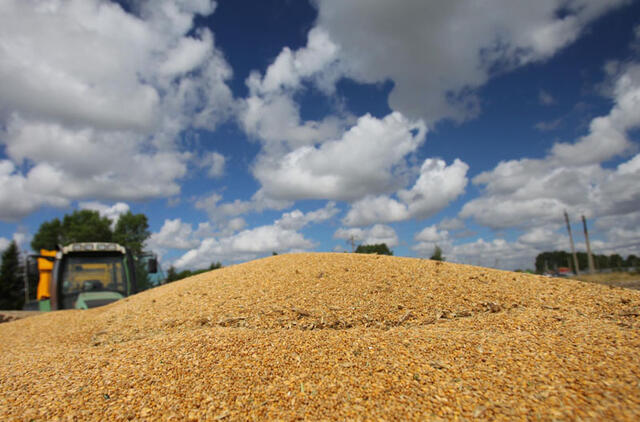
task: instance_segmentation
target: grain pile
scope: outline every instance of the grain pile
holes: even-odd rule
[[[332,419],[531,419],[640,420],[640,292],[570,281],[425,260],[350,254],[298,254],[273,257],[206,273],[143,293],[102,308],[51,313],[0,325],[0,420],[96,419],[255,420]]]

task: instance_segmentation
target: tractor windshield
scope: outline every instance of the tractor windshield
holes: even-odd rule
[[[63,263],[62,278],[62,291],[63,295],[71,295],[86,292],[105,291],[115,291],[125,295],[127,291],[125,269],[124,267],[123,256],[95,256],[70,256],[65,258]]]

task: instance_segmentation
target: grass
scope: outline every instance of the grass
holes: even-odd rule
[[[573,279],[589,282],[607,285],[617,287],[621,287],[640,290],[640,273],[618,272],[613,272],[611,273],[582,274],[570,277]]]

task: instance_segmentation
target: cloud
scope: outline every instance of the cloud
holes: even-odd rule
[[[295,230],[299,230],[309,224],[314,224],[328,220],[334,216],[340,211],[336,206],[335,202],[330,201],[324,207],[314,211],[306,213],[306,214],[299,210],[295,210],[284,214],[282,216],[276,223],[280,228]]]
[[[108,200],[136,200],[176,194],[181,190],[176,180],[186,175],[186,161],[190,158],[190,153],[180,153],[174,150],[157,150],[153,152],[141,151],[145,146],[152,150],[152,146],[136,135],[119,132],[104,132],[89,128],[68,128],[56,123],[27,121],[14,115],[9,121],[3,139],[7,156],[15,163],[26,164],[28,169],[24,174],[16,172],[13,176],[22,180],[25,188],[25,196],[32,195],[36,198],[42,198],[41,204],[47,204],[46,195],[58,197],[60,201],[95,197]]]
[[[314,246],[312,242],[296,231],[284,229],[272,225],[268,225],[242,231],[233,236],[222,238],[208,238],[203,240],[197,248],[188,251],[174,262],[174,266],[178,268],[198,268],[205,267],[214,261],[241,260],[249,260],[275,251],[280,252],[285,252],[310,249]]]
[[[591,240],[591,248],[593,253],[602,254],[608,254],[617,253],[623,256],[633,254],[638,255],[638,250],[640,247],[640,211],[635,210],[627,214],[603,217],[596,220],[591,225],[589,233],[592,239],[596,236],[600,235],[607,241],[595,246],[593,240]]]
[[[465,228],[465,224],[464,221],[458,218],[443,218],[438,224],[438,228],[445,230],[461,230]]]
[[[272,224],[255,227],[237,232],[208,233],[194,246],[175,261],[174,265],[179,268],[198,268],[208,266],[213,260],[229,261],[249,260],[275,252],[281,253],[308,250],[315,247],[315,243],[305,237],[298,231],[307,226],[326,221],[336,215],[339,210],[333,202],[328,202],[324,207],[305,213],[297,209],[284,214]],[[237,218],[229,221],[237,230],[241,230],[244,225],[244,220]],[[179,223],[172,223],[183,228],[186,235],[191,234]]]
[[[9,239],[2,237],[0,237],[0,253],[4,252],[8,247],[9,246],[11,241]]]
[[[457,245],[443,252],[448,261],[458,262],[489,267],[494,267],[507,269],[524,268],[533,268],[535,257],[539,252],[537,249],[519,242],[510,242],[501,238],[496,238],[488,241],[481,238],[471,242]]]
[[[419,257],[430,257],[436,245],[440,246],[447,261],[476,265],[508,269],[525,268],[533,268],[535,257],[540,253],[545,251],[569,249],[568,236],[557,233],[563,228],[558,225],[551,228],[535,228],[522,234],[519,238],[512,242],[499,237],[491,240],[480,238],[470,242],[455,244],[446,230],[438,230],[436,224],[425,228],[415,235],[416,244],[411,247]]]
[[[58,197],[54,194],[49,193],[44,189],[40,189],[33,191],[27,188],[28,181],[20,175],[13,162],[6,160],[0,160],[0,220],[11,221],[16,221],[28,214],[33,212],[43,205],[48,205],[60,207],[64,207],[70,204],[67,199]]]
[[[564,210],[573,215],[583,214],[590,216],[620,215],[635,211],[640,203],[640,188],[637,183],[640,171],[637,165],[640,161],[640,157],[637,155],[630,160],[621,164],[615,170],[605,169],[598,165],[575,167],[554,168],[545,160],[520,160],[501,163],[492,172],[482,173],[474,178],[474,184],[485,184],[485,191],[483,195],[466,203],[459,214],[463,218],[473,217],[477,222],[495,229],[501,229],[513,227],[526,227],[561,222]]]
[[[351,208],[342,222],[350,226],[360,226],[383,222],[405,221],[412,218],[423,219],[435,214],[444,208],[452,201],[464,192],[467,181],[466,174],[469,168],[467,164],[457,159],[449,166],[441,159],[426,159],[420,168],[420,174],[413,187],[409,189],[402,189],[397,192],[398,200],[385,195],[379,196],[368,196],[353,203]]]
[[[525,232],[512,242],[502,238],[487,240],[480,238],[473,241],[454,245],[446,242],[439,243],[443,248],[443,252],[448,261],[506,269],[529,268],[534,268],[536,255],[546,251],[562,250],[569,251],[570,247],[569,240],[564,225],[559,224],[545,227],[535,227]],[[640,212],[632,218],[623,217],[627,222],[637,224],[628,230],[623,229],[619,224],[610,225],[611,221],[606,218],[597,220],[596,226],[606,225],[607,229],[603,231],[596,230],[590,232],[592,253],[609,255],[615,253],[627,256],[633,253],[637,254],[637,249],[640,244],[640,230],[636,229],[640,218]],[[573,230],[576,251],[586,251],[586,247],[580,230]],[[419,255],[427,257],[433,250],[426,247],[421,249],[419,245],[412,247]]]
[[[18,219],[45,205],[67,206],[71,200],[93,199],[112,200],[137,200],[175,195],[180,192],[179,181],[186,173],[191,154],[182,152],[176,140],[185,129],[196,128],[211,129],[232,115],[234,102],[226,82],[231,76],[231,70],[214,44],[213,34],[207,29],[194,29],[193,20],[196,14],[212,14],[216,3],[201,1],[183,1],[143,2],[132,4],[136,14],[127,13],[116,3],[95,0],[33,3],[9,0],[0,5],[0,72],[3,82],[0,86],[0,138],[9,161],[16,166],[9,172],[5,167],[3,176],[11,180],[1,190],[22,188],[11,204],[0,191],[0,219]]]
[[[368,228],[339,228],[334,234],[334,238],[347,240],[366,245],[385,243],[388,247],[393,247],[397,246],[399,242],[397,234],[393,228],[389,226],[380,224],[376,224]]]
[[[199,242],[194,236],[194,232],[191,224],[182,221],[179,217],[175,219],[166,219],[159,232],[156,233],[152,233],[148,241],[149,247],[154,250],[166,248],[175,249],[189,249],[197,246]]]
[[[592,120],[589,126],[589,133],[574,143],[558,143],[553,146],[550,156],[557,164],[572,164],[577,165],[584,164],[599,163],[630,151],[633,147],[627,135],[628,130],[640,126],[640,117],[637,111],[640,106],[640,64],[635,63],[626,67],[622,73],[616,77],[613,90],[614,105],[608,115],[598,117]]]
[[[438,230],[437,225],[432,225],[426,227],[415,235],[414,238],[418,243],[411,247],[419,256],[426,257],[430,257],[434,251],[436,246],[440,247],[447,250],[451,247],[451,241],[447,230]]]
[[[363,197],[368,194],[390,191],[397,187],[398,178],[406,168],[405,156],[418,148],[424,140],[427,128],[421,121],[411,122],[398,113],[393,113],[380,120],[367,114],[358,119],[357,124],[351,128],[339,139],[324,142],[317,147],[311,146],[300,147],[282,156],[262,154],[254,166],[253,173],[261,184],[264,195],[274,198],[287,200],[302,199],[318,199],[351,200]]]
[[[345,122],[337,116],[329,116],[320,121],[301,121],[299,106],[294,101],[290,94],[282,94],[265,97],[253,96],[245,100],[240,114],[241,124],[246,133],[263,141],[267,150],[279,148],[281,143],[287,144],[285,150],[305,145],[309,145],[339,136],[343,130]]]
[[[518,238],[518,241],[523,244],[542,250],[549,249],[557,249],[554,247],[560,244],[565,245],[568,243],[567,237],[558,235],[557,231],[559,226],[544,227],[535,227]]]
[[[304,88],[304,82],[311,82],[329,94],[334,90],[334,79],[329,75],[340,74],[334,70],[338,48],[329,38],[325,31],[316,27],[309,32],[307,45],[294,52],[286,46],[262,76],[254,70],[247,79],[246,83],[250,95],[239,103],[238,120],[246,133],[264,142],[268,151],[284,146],[285,151],[301,146],[314,144],[338,136],[344,129],[345,124],[351,120],[350,116],[328,116],[321,120],[302,121],[299,107],[293,99],[294,94]]]
[[[195,229],[193,224],[184,221],[180,218],[170,219],[165,220],[161,229],[157,232],[152,233],[147,242],[147,247],[152,250],[161,257],[167,254],[171,250],[191,250],[199,247],[204,240],[214,238],[223,238],[231,236],[241,230],[246,226],[245,220],[238,217],[229,220],[223,224],[217,226],[208,222],[200,222]]]
[[[89,202],[80,202],[77,206],[81,209],[85,209],[97,211],[100,215],[100,216],[109,218],[115,226],[121,215],[127,213],[130,209],[129,205],[125,203],[121,202],[116,203],[111,206],[95,201],[91,201]]]
[[[543,121],[539,122],[534,125],[534,128],[542,132],[552,131],[556,129],[562,125],[564,120],[563,118],[559,118],[549,121]]]
[[[250,200],[243,200],[237,199],[230,202],[222,202],[223,196],[217,193],[213,193],[199,199],[195,203],[195,208],[205,211],[213,222],[223,222],[233,217],[253,212],[261,212],[268,209],[281,210],[292,206],[292,202],[288,201],[272,199],[265,196],[261,190],[254,194]]]
[[[640,64],[631,64],[615,79],[614,104],[609,114],[592,119],[588,134],[580,138],[574,143],[556,143],[545,159],[525,159],[505,161],[498,164],[493,170],[481,173],[473,179],[473,184],[485,186],[483,194],[465,204],[460,213],[461,218],[473,217],[477,222],[495,229],[514,227],[526,227],[561,222],[564,209],[573,215],[585,214],[589,217],[602,217],[610,215],[623,215],[637,210],[640,205],[640,185],[636,182],[640,176],[640,156],[636,155],[612,169],[603,167],[601,163],[637,147],[628,137],[628,132],[640,126],[640,119],[637,110],[640,105]]]
[[[415,240],[422,242],[432,242],[430,243],[446,241],[448,238],[448,231],[444,230],[438,230],[436,226],[432,225],[425,228],[414,236]]]
[[[211,178],[219,178],[224,174],[225,170],[226,160],[225,156],[217,152],[206,152],[199,164],[203,167],[207,169],[207,175]]]
[[[17,230],[14,233],[12,237],[13,239],[21,250],[26,251],[30,250],[30,243],[33,237],[33,235],[29,232],[27,228],[23,226],[18,226]]]
[[[546,106],[555,104],[555,102],[556,102],[554,98],[551,94],[544,90],[540,90],[539,92],[538,99],[539,103]]]
[[[332,218],[338,211],[334,203],[329,202],[322,208],[306,213],[296,210],[284,214],[271,225],[265,225],[241,231],[234,234],[205,238],[197,245],[177,259],[174,264],[177,268],[197,268],[206,266],[213,260],[230,260],[234,261],[254,259],[259,256],[263,256],[272,252],[290,252],[308,250],[316,245],[297,231],[310,224],[315,224]]]
[[[617,0],[604,5],[600,2],[583,0],[568,4],[559,0],[540,2],[524,8],[502,0],[495,0],[489,7],[470,1],[427,4],[418,0],[406,1],[401,8],[380,0],[343,2],[331,0],[317,0],[318,16],[316,26],[309,31],[306,45],[295,51],[285,47],[263,74],[255,71],[245,80],[250,93],[239,108],[238,119],[245,132],[261,141],[263,148],[252,168],[253,175],[261,184],[260,192],[266,197],[286,200],[319,199],[357,201],[385,203],[389,211],[387,216],[375,216],[354,224],[395,221],[431,215],[441,207],[441,202],[431,199],[420,201],[424,189],[397,192],[398,199],[385,196],[406,184],[410,168],[404,160],[407,154],[414,152],[423,139],[405,136],[409,144],[385,136],[391,116],[407,125],[449,118],[460,121],[478,114],[479,103],[474,90],[496,74],[530,63],[547,59],[577,38],[587,24],[625,1]],[[341,136],[353,119],[339,112],[320,120],[302,121],[295,95],[311,84],[330,96],[340,78],[350,78],[358,82],[373,83],[392,81],[394,85],[389,98],[391,108],[397,111],[383,119],[383,124],[369,115],[363,116]],[[541,95],[547,103],[554,98],[541,90]],[[423,178],[418,184],[429,183],[429,178]]]
[[[604,2],[597,0],[581,0],[569,2],[558,0],[537,1],[525,5],[505,0],[495,0],[481,3],[471,0],[440,2],[426,2],[422,0],[403,1],[402,7],[384,0],[315,0],[319,13],[316,27],[323,29],[339,48],[337,53],[340,64],[346,75],[360,82],[372,83],[390,80],[395,83],[388,100],[391,108],[411,118],[422,118],[431,123],[448,117],[459,121],[478,115],[479,102],[474,89],[481,86],[493,75],[530,63],[545,60],[577,39],[588,24],[605,13],[626,2],[622,0]]]
[[[339,47],[333,43],[324,29],[316,27],[309,31],[307,45],[294,52],[286,46],[268,68],[263,78],[256,72],[252,73],[248,79],[247,84],[251,93],[265,95],[290,90],[299,89],[303,80],[314,77],[319,77],[318,73],[336,64]]]
[[[31,248],[29,244],[33,236],[27,231],[25,227],[19,226],[13,234],[11,240],[4,237],[0,237],[0,255],[10,245],[11,241],[15,241],[19,249],[23,251],[27,251]]]

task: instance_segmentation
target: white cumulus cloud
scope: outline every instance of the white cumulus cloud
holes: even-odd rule
[[[430,257],[435,250],[436,245],[437,246],[445,250],[449,250],[452,244],[449,234],[447,230],[438,230],[437,225],[432,225],[426,227],[415,235],[414,238],[418,243],[417,243],[411,247],[419,256],[426,257]]]
[[[477,222],[495,229],[515,227],[528,227],[561,222],[565,209],[572,215],[584,214],[588,217],[604,217],[612,215],[623,215],[635,212],[640,206],[640,153],[612,168],[606,167],[602,163],[637,147],[629,138],[629,132],[640,127],[640,116],[637,111],[640,104],[640,65],[631,63],[614,80],[614,104],[609,114],[592,119],[588,134],[580,138],[574,143],[556,143],[544,159],[521,159],[501,162],[493,170],[481,173],[472,180],[474,184],[484,186],[484,192],[477,198],[466,203],[459,214],[463,218],[473,217]]]
[[[386,192],[397,188],[398,178],[406,168],[405,156],[414,151],[425,140],[426,126],[421,121],[411,122],[398,113],[393,113],[380,120],[369,115],[359,118],[357,124],[351,128],[339,139],[327,141],[317,147],[311,146],[300,147],[283,156],[267,155],[260,156],[252,171],[262,185],[262,190],[266,196],[285,200],[314,198],[321,199],[350,200],[359,198],[371,193]]]
[[[207,169],[207,175],[212,178],[219,178],[225,173],[226,158],[225,156],[217,152],[212,151],[205,153],[200,162],[201,166]]]
[[[599,163],[630,151],[635,148],[628,137],[628,131],[640,125],[640,114],[638,110],[640,106],[640,64],[635,63],[626,67],[614,82],[613,95],[614,106],[607,115],[598,117],[592,120],[589,127],[589,133],[574,143],[558,143],[553,146],[550,157],[557,164],[572,164],[577,165]]]
[[[367,245],[384,243],[390,247],[394,247],[398,245],[399,241],[397,234],[393,228],[389,226],[380,224],[377,224],[367,228],[339,228],[334,234],[334,238],[342,239],[356,243]]]
[[[433,215],[446,207],[452,201],[463,193],[468,181],[466,176],[469,166],[457,158],[449,167],[442,159],[426,159],[421,167],[419,176],[413,187],[409,189],[402,189],[397,192],[398,200],[386,195],[376,196],[368,196],[353,203],[343,222],[350,226],[362,226],[380,222],[392,222],[408,220],[412,218],[423,219]]]
[[[338,136],[342,131],[349,118],[331,115],[319,121],[302,121],[299,108],[292,95],[304,88],[304,82],[315,82],[317,87],[324,88],[329,94],[334,88],[329,76],[335,74],[335,66],[338,48],[329,38],[326,32],[318,27],[309,32],[307,45],[294,52],[286,46],[262,76],[254,70],[247,79],[246,83],[249,89],[249,97],[241,101],[238,116],[239,123],[248,134],[264,142],[268,151],[279,147],[282,142],[286,150],[323,141]]]
[[[132,5],[136,14],[128,13],[117,4],[109,1],[85,0],[27,2],[8,0],[0,3],[0,118],[0,141],[13,168],[4,165],[2,175],[8,181],[0,189],[0,220],[18,219],[44,205],[65,206],[72,200],[136,200],[175,195],[180,192],[179,181],[186,173],[191,154],[181,151],[176,140],[184,130],[192,128],[212,129],[232,114],[233,98],[226,82],[231,76],[231,70],[214,44],[213,34],[206,28],[193,29],[193,20],[196,14],[212,14],[216,2],[164,0],[160,2],[139,2]],[[10,192],[19,192],[10,202]]]
[[[328,202],[324,207],[304,213],[298,209],[285,213],[272,224],[241,230],[244,225],[244,220],[238,218],[232,219],[227,223],[234,225],[239,231],[214,233],[210,232],[199,241],[197,245],[185,253],[173,263],[177,268],[199,268],[204,267],[215,261],[230,261],[249,260],[275,252],[282,253],[308,250],[313,248],[317,245],[298,231],[306,226],[326,221],[333,217],[339,211],[334,202]]]
[[[154,250],[164,248],[177,249],[189,249],[198,245],[198,240],[194,236],[194,231],[191,224],[184,222],[179,218],[175,219],[166,219],[159,232],[155,233],[152,233],[148,241],[148,246]]]
[[[118,202],[110,206],[106,204],[101,203],[97,201],[91,201],[87,202],[80,202],[77,206],[81,209],[85,209],[97,211],[102,217],[106,217],[110,219],[115,226],[121,215],[127,213],[130,209],[129,205],[123,202]]]
[[[568,2],[563,0],[544,0],[524,3],[507,0],[495,0],[480,2],[473,0],[458,0],[442,2],[432,2],[421,0],[405,0],[401,5],[384,0],[316,0],[319,13],[317,28],[322,28],[339,48],[337,52],[340,67],[346,75],[358,81],[371,83],[390,80],[395,83],[389,97],[390,107],[412,118],[422,118],[431,123],[446,117],[461,120],[475,116],[479,109],[479,101],[473,90],[485,83],[494,75],[529,63],[545,60],[577,39],[589,23],[626,1],[577,0]]]

